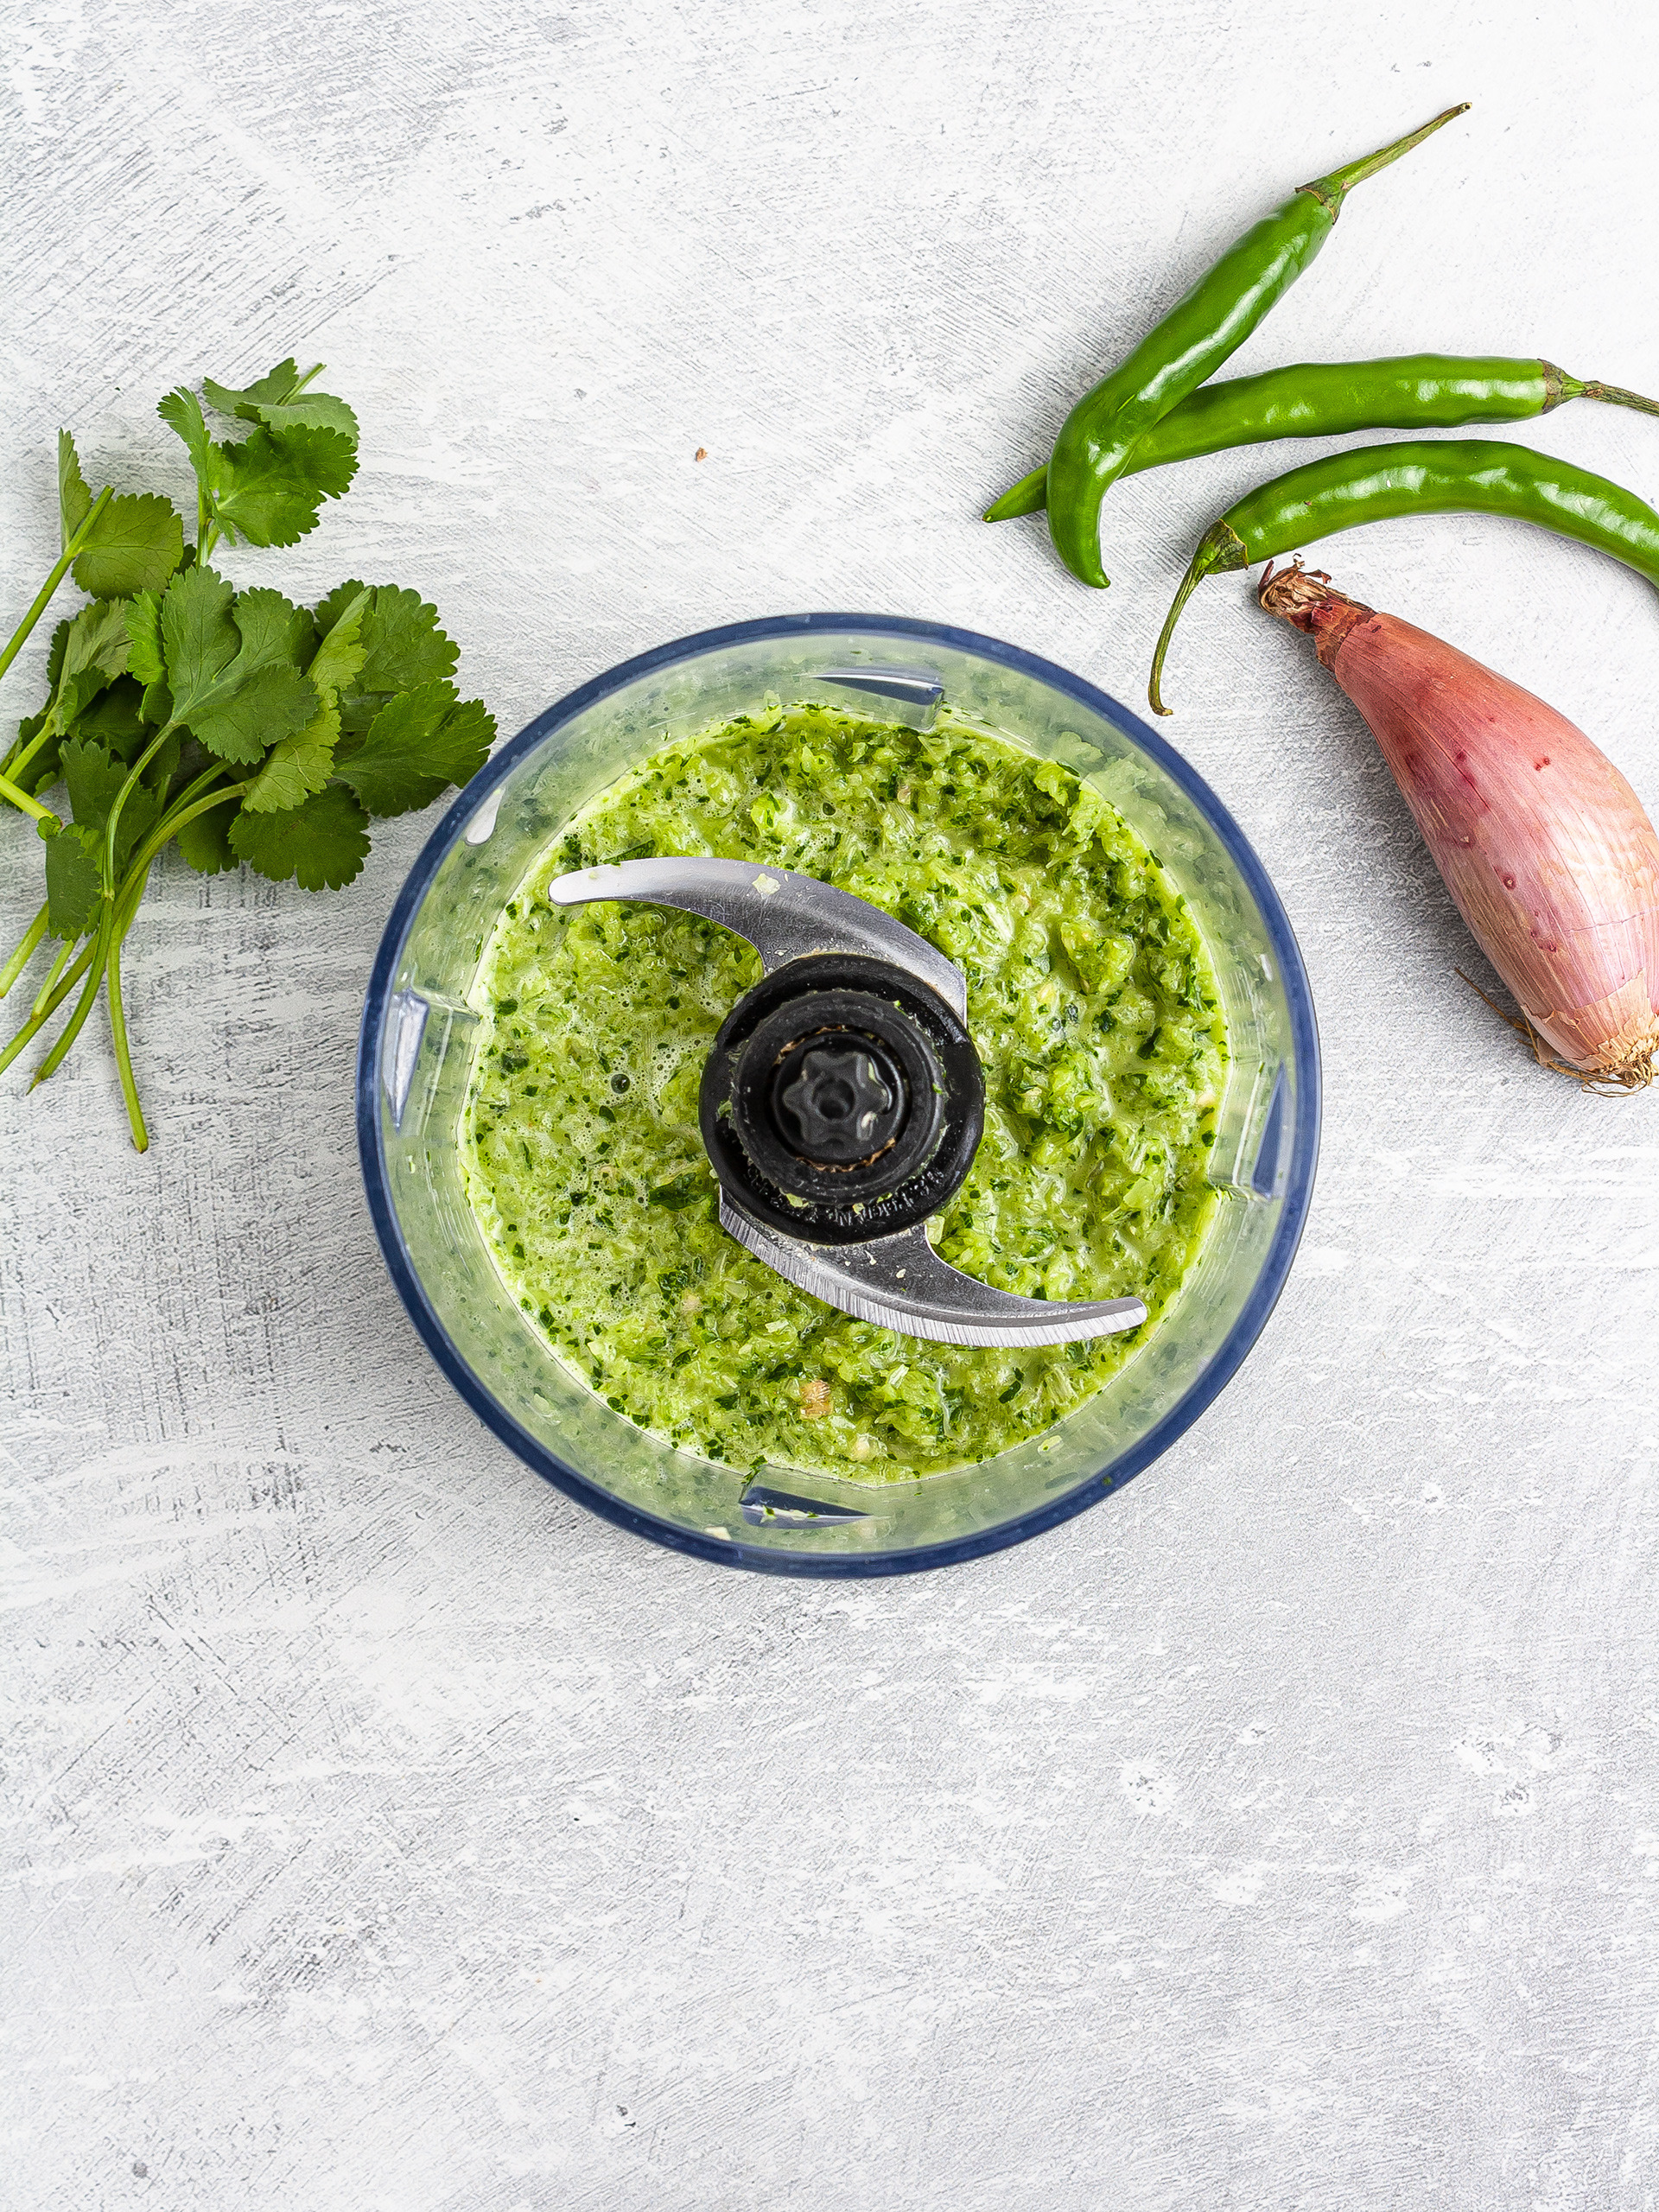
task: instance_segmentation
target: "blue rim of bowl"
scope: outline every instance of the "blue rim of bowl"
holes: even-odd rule
[[[1115,1491],[1154,1461],[1199,1418],[1233,1376],[1265,1326],[1287,1281],[1312,1199],[1320,1127],[1320,1062],[1311,988],[1296,938],[1272,881],[1232,816],[1187,762],[1144,722],[1103,691],[1036,654],[970,631],[897,616],[823,612],[759,619],[691,634],[620,664],[545,709],[498,752],[458,796],[415,861],[389,917],[367,986],[357,1063],[357,1130],[369,1211],[392,1281],[420,1338],[457,1392],[491,1431],[535,1471],[607,1521],[668,1548],[720,1564],[810,1579],[863,1578],[924,1571],[982,1557],[1058,1526]],[[902,1551],[839,1556],[773,1550],[693,1532],[626,1503],[563,1462],[507,1414],[469,1366],[437,1318],[411,1265],[388,1198],[379,1103],[378,1060],[385,1012],[411,922],[437,869],[472,820],[526,754],[566,723],[620,690],[670,664],[726,647],[779,637],[850,630],[956,647],[1040,680],[1120,727],[1179,786],[1216,830],[1254,899],[1270,941],[1287,1001],[1295,1054],[1295,1117],[1281,1218],[1258,1279],[1226,1339],[1181,1398],[1145,1436],[1107,1467],[1029,1514],[973,1535]]]

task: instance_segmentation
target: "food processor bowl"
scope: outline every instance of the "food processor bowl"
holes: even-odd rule
[[[706,632],[633,658],[552,705],[497,753],[451,806],[410,872],[389,919],[368,986],[359,1056],[356,1107],[368,1204],[392,1278],[424,1343],[467,1403],[531,1468],[618,1525],[709,1560],[780,1573],[852,1576],[907,1572],[966,1560],[1036,1535],[1102,1499],[1152,1462],[1198,1418],[1237,1369],[1265,1324],[1288,1272],[1311,1198],[1318,1146],[1320,1073],[1313,1003],[1300,954],[1274,887],[1235,823],[1192,767],[1134,715],[1077,677],[1017,648],[971,632],[897,617],[826,613],[776,617]],[[1071,767],[1124,815],[1183,895],[1214,963],[1231,1054],[1210,1175],[1220,1198],[1208,1237],[1177,1299],[1122,1370],[1046,1433],[963,1471],[864,1484],[785,1465],[746,1471],[685,1453],[616,1413],[557,1358],[520,1309],[493,1262],[465,1193],[461,1127],[480,1017],[474,1005],[480,963],[499,918],[572,815],[646,753],[734,717],[807,701],[928,729],[942,707]]]

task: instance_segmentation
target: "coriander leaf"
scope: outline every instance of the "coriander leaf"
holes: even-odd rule
[[[359,673],[369,648],[362,632],[372,610],[373,594],[365,588],[357,586],[354,595],[336,610],[331,609],[331,619],[307,672],[320,693],[336,694]],[[339,593],[330,596],[337,601]]]
[[[116,600],[141,589],[159,589],[179,567],[183,551],[182,521],[170,501],[159,494],[122,495],[111,500],[99,515],[73,566],[73,579],[85,590],[102,600]]]
[[[76,826],[67,826],[47,842],[45,859],[48,931],[54,937],[70,942],[84,933],[97,908],[102,888],[98,862],[94,856],[95,836]]]
[[[359,693],[395,693],[453,675],[460,650],[438,626],[437,610],[411,590],[383,585],[373,588],[361,628],[365,656],[353,687]],[[327,632],[365,588],[354,580],[340,586],[315,610],[319,629]]]
[[[340,727],[338,710],[331,700],[322,704],[302,728],[273,747],[242,804],[249,813],[264,814],[294,809],[311,794],[320,791],[328,784]]]
[[[58,752],[67,736],[85,736],[125,761],[133,761],[156,733],[138,718],[143,694],[131,677],[115,677],[115,681],[65,728],[57,728],[21,767],[8,767],[9,777],[32,797],[39,797],[60,775]],[[36,715],[24,724],[24,739],[30,739],[47,726],[47,715]]]
[[[212,461],[213,449],[198,399],[189,389],[181,385],[167,395],[157,404],[157,415],[170,426],[186,444],[203,499],[211,499]]]
[[[261,406],[257,417],[267,429],[321,429],[346,437],[355,448],[359,435],[358,420],[349,404],[338,397],[320,392],[302,391],[293,402],[283,404]],[[236,411],[246,416],[250,410],[244,409]]]
[[[212,504],[216,520],[256,546],[291,544],[315,526],[321,501],[344,493],[356,472],[357,458],[354,442],[337,430],[297,427],[273,431],[258,429],[243,443],[212,448]]]
[[[337,429],[298,425],[272,429],[260,427],[243,443],[221,445],[210,438],[200,404],[189,389],[181,386],[159,403],[158,412],[182,439],[189,451],[203,501],[218,525],[256,546],[290,544],[315,526],[322,499],[340,496],[348,487],[357,467],[355,439]]]
[[[340,779],[350,785],[372,817],[390,817],[429,805],[448,785],[467,782],[486,760],[495,725],[480,701],[459,702],[452,683],[434,681],[392,698],[378,714],[361,746],[337,771]]]
[[[233,613],[245,653],[261,664],[284,662],[302,673],[316,650],[315,632],[310,614],[270,588],[242,590],[236,598]]]
[[[229,833],[232,848],[239,857],[270,880],[296,880],[307,890],[339,887],[356,878],[369,849],[366,818],[352,793],[333,785],[298,806],[278,813],[252,814],[239,809]]]
[[[210,875],[236,868],[239,863],[227,837],[230,822],[236,810],[227,799],[224,804],[213,808],[185,823],[175,835],[178,849],[189,866],[198,873]]]
[[[269,429],[292,427],[320,428],[341,432],[355,442],[359,433],[356,417],[346,403],[330,396],[306,390],[311,378],[321,372],[321,364],[302,378],[291,359],[279,364],[252,385],[241,389],[226,388],[204,378],[201,388],[209,403],[222,412],[261,423]]]
[[[89,740],[75,738],[66,741],[60,750],[60,772],[68,791],[74,826],[95,839],[102,837],[113,802],[127,781],[128,767],[105,747]],[[118,819],[114,859],[118,875],[138,838],[153,825],[160,812],[161,793],[143,783],[128,792]]]
[[[59,733],[66,733],[99,694],[127,668],[130,649],[125,601],[96,602],[79,610],[67,626],[54,691],[46,713],[51,725]]]
[[[111,804],[125,781],[128,770],[105,747],[88,740],[70,739],[62,746],[61,771],[75,823],[92,831],[102,828]]]
[[[95,671],[84,671],[73,676],[67,676],[60,683],[58,693],[48,713],[48,721],[60,737],[69,734],[83,713],[105,689],[104,678]]]
[[[245,641],[232,617],[232,588],[212,569],[192,569],[174,577],[162,606],[161,624],[174,715],[218,758],[239,766],[257,763],[270,746],[303,725],[316,708],[316,693],[286,657],[289,637],[267,602],[281,594],[256,593]]]
[[[130,676],[121,676],[77,717],[69,734],[100,743],[123,760],[130,763],[155,733],[141,717],[142,689]]]
[[[240,648],[240,639],[229,613],[235,595],[232,585],[211,569],[198,568],[174,578],[160,607],[159,624],[165,672],[174,697],[175,715],[188,722],[200,702],[213,694]]]
[[[326,636],[338,623],[353,603],[367,589],[372,594],[372,588],[365,587],[359,580],[348,580],[334,588],[314,609],[314,615],[319,632]]]
[[[130,645],[128,603],[124,599],[102,600],[80,609],[69,623],[61,663],[61,677],[67,679],[86,672],[99,675],[101,685],[126,672],[130,665]]]
[[[292,809],[327,784],[340,728],[336,697],[338,686],[355,674],[365,652],[359,632],[370,594],[360,590],[315,651],[306,673],[319,697],[319,709],[302,729],[279,741],[271,750],[243,805],[251,813],[264,813]]]
[[[60,512],[61,550],[67,550],[71,538],[84,520],[92,504],[92,495],[82,474],[73,436],[66,429],[58,433],[58,468]]]
[[[295,358],[289,357],[247,387],[232,390],[203,378],[202,388],[210,403],[225,413],[240,413],[245,406],[279,404],[289,400],[305,380],[301,378]],[[310,373],[315,375],[321,371],[315,369]]]
[[[303,728],[273,747],[244,802],[245,810],[257,815],[287,810],[299,806],[309,795],[322,791],[329,780],[340,727],[338,709],[331,701],[321,705]]]
[[[147,590],[134,594],[125,612],[130,645],[127,669],[142,684],[149,685],[162,682],[165,674],[165,658],[161,627],[161,595],[157,591]]]
[[[33,796],[58,779],[60,741],[73,731],[110,684],[121,679],[130,655],[126,602],[99,602],[81,608],[74,618],[56,626],[48,658],[49,695],[44,709],[20,726],[17,743],[8,759],[6,772]]]
[[[58,739],[50,738],[20,766],[16,756],[28,747],[46,726],[51,708],[47,708],[19,722],[17,742],[0,768],[20,788],[35,797],[57,779]]]
[[[66,618],[55,625],[48,648],[47,678],[49,691],[54,689],[60,676],[64,657],[67,652],[70,622]]]

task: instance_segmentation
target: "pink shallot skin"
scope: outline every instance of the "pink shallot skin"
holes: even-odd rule
[[[1609,759],[1576,727],[1536,696],[1413,625],[1330,591],[1327,580],[1294,569],[1262,579],[1261,603],[1317,638],[1319,656],[1371,729],[1462,916],[1536,1032],[1573,1071],[1629,1087],[1649,1081],[1659,1041],[1659,838],[1631,787]]]

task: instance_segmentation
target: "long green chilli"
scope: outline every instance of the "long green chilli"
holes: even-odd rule
[[[1421,354],[1349,363],[1298,363],[1249,377],[1210,383],[1192,393],[1141,435],[1119,474],[1123,476],[1239,447],[1281,439],[1339,435],[1381,429],[1438,429],[1534,418],[1568,401],[1584,397],[1659,415],[1659,403],[1600,382],[1579,380],[1546,360],[1498,357],[1462,358]],[[993,523],[1042,511],[1046,503],[1046,465],[1033,471],[995,500],[982,518]]]
[[[1155,712],[1167,714],[1160,692],[1163,664],[1177,621],[1193,590],[1206,575],[1237,570],[1358,525],[1407,514],[1458,512],[1489,513],[1525,521],[1586,543],[1659,584],[1659,513],[1636,494],[1588,470],[1529,448],[1496,441],[1426,441],[1380,444],[1319,460],[1274,479],[1230,507],[1201,538],[1172,606],[1155,649],[1147,696]]]
[[[1312,261],[1332,228],[1347,192],[1393,162],[1465,110],[1465,102],[1383,149],[1298,188],[1288,200],[1244,233],[1125,359],[1075,405],[1059,432],[1047,467],[1050,535],[1066,565],[1084,582],[1103,588],[1108,582],[1099,559],[1099,515],[1103,497],[1145,433],[1229,359]]]

